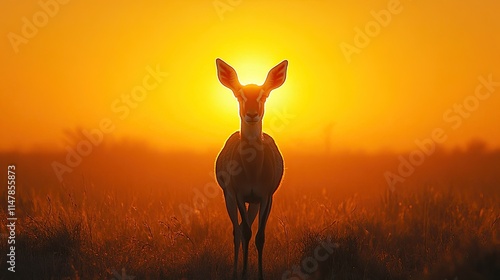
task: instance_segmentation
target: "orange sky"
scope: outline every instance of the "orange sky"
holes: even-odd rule
[[[65,147],[65,130],[97,129],[103,121],[115,127],[103,136],[107,139],[136,138],[166,149],[194,149],[200,151],[220,148],[227,137],[240,127],[236,101],[230,92],[217,81],[215,59],[219,56],[236,69],[242,83],[263,83],[269,69],[284,59],[290,60],[286,84],[273,92],[267,102],[263,128],[276,139],[282,149],[324,152],[327,133],[331,140],[331,150],[344,149],[374,151],[381,149],[402,150],[415,148],[415,140],[430,137],[434,129],[442,128],[448,137],[444,146],[462,145],[475,138],[483,138],[493,147],[500,147],[500,86],[481,87],[477,98],[474,91],[480,84],[479,76],[500,82],[500,3],[495,0],[475,1],[431,0],[337,1],[282,1],[240,0],[167,1],[161,0],[135,1],[59,0],[41,0],[48,5],[43,7],[36,1],[5,0],[0,3],[0,29],[1,93],[0,150]],[[356,30],[367,28],[369,34],[363,43]],[[143,82],[149,87],[138,99],[126,100],[143,89]],[[348,44],[357,51],[348,56],[343,52]],[[453,105],[465,102],[467,106],[462,113]],[[155,69],[169,74],[151,77]],[[377,16],[382,23],[373,22]]]

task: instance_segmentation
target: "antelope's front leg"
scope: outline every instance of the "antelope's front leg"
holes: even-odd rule
[[[224,196],[226,204],[226,208],[232,223],[233,227],[234,254],[233,275],[234,280],[238,279],[238,272],[237,268],[238,264],[239,249],[241,242],[241,231],[240,227],[238,223],[238,211],[237,207],[236,198],[231,194],[225,191],[224,192]]]
[[[259,212],[259,226],[255,241],[256,246],[258,251],[258,266],[259,280],[263,280],[263,270],[262,266],[263,250],[265,239],[265,230],[272,204],[272,196],[262,202]]]

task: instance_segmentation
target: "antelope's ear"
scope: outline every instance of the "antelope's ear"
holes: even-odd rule
[[[237,74],[235,70],[229,65],[219,58],[217,58],[216,61],[218,79],[222,84],[233,91],[233,93],[237,93],[240,90],[241,86],[238,80]]]
[[[285,82],[288,63],[288,61],[284,60],[276,66],[269,71],[268,75],[264,84],[263,87],[266,91],[267,92],[269,92],[281,86]]]

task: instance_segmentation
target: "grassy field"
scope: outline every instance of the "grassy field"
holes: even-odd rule
[[[495,279],[500,273],[500,210],[498,185],[500,175],[496,175],[500,161],[499,153],[483,154],[477,160],[484,165],[494,165],[484,173],[473,177],[478,171],[470,167],[471,153],[464,152],[438,156],[392,193],[383,183],[383,170],[394,166],[393,156],[334,156],[305,162],[291,157],[285,180],[277,194],[268,224],[264,254],[264,272],[267,279]],[[37,173],[49,171],[34,167],[47,156],[21,155],[2,155],[19,163],[19,177],[26,176],[18,186],[17,200],[16,277],[11,279],[131,279],[201,279],[229,279],[232,274],[232,228],[224,206],[222,194],[213,184],[208,171],[195,180],[166,172],[160,166],[155,174],[149,164],[144,170],[145,178],[141,178],[117,167],[118,161],[105,164],[118,172],[100,177],[95,173],[75,172],[73,179],[63,183],[55,183]],[[256,250],[252,239],[250,254],[250,280],[257,275]],[[315,171],[324,174],[322,179],[311,173],[296,173],[302,166],[317,163]],[[189,172],[201,173],[213,164],[208,158]],[[0,245],[2,268],[6,263],[6,241]],[[193,155],[189,160],[177,161],[178,166],[187,166],[200,158]],[[87,161],[90,168],[104,159],[97,155]],[[1,207],[1,220],[6,220],[6,207]],[[2,280],[13,276],[2,269]],[[453,162],[437,170],[437,166],[443,166],[441,161]],[[326,173],[321,166],[338,172]],[[2,226],[1,232],[4,237],[8,230]],[[386,158],[384,165],[380,166],[380,157]],[[134,163],[142,163],[139,154]],[[152,155],[141,153],[145,160]],[[170,187],[169,182],[175,182],[176,187]],[[464,183],[459,186],[453,179]]]

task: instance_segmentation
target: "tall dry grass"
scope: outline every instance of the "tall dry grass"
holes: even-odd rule
[[[427,187],[419,192],[388,192],[380,197],[380,202],[366,207],[355,196],[333,204],[327,194],[307,197],[283,191],[278,194],[267,232],[265,252],[265,273],[269,279],[300,279],[299,275],[283,274],[297,266],[302,267],[302,273],[312,279],[446,279],[492,279],[500,273],[498,201],[490,197],[475,196]],[[175,200],[167,192],[143,194],[128,192],[100,192],[98,186],[82,186],[43,196],[33,194],[22,198],[19,207],[27,214],[18,223],[17,253],[19,266],[16,273],[17,279],[112,279],[125,268],[127,274],[140,279],[231,279],[232,238],[230,224],[220,196],[209,201],[205,208],[193,214],[188,224],[178,213]],[[338,245],[325,261],[318,261],[317,269],[302,262],[309,257],[314,257],[314,251],[322,241],[330,240]],[[256,254],[252,245],[251,260],[251,272],[256,270]],[[2,219],[7,218],[2,210]]]

